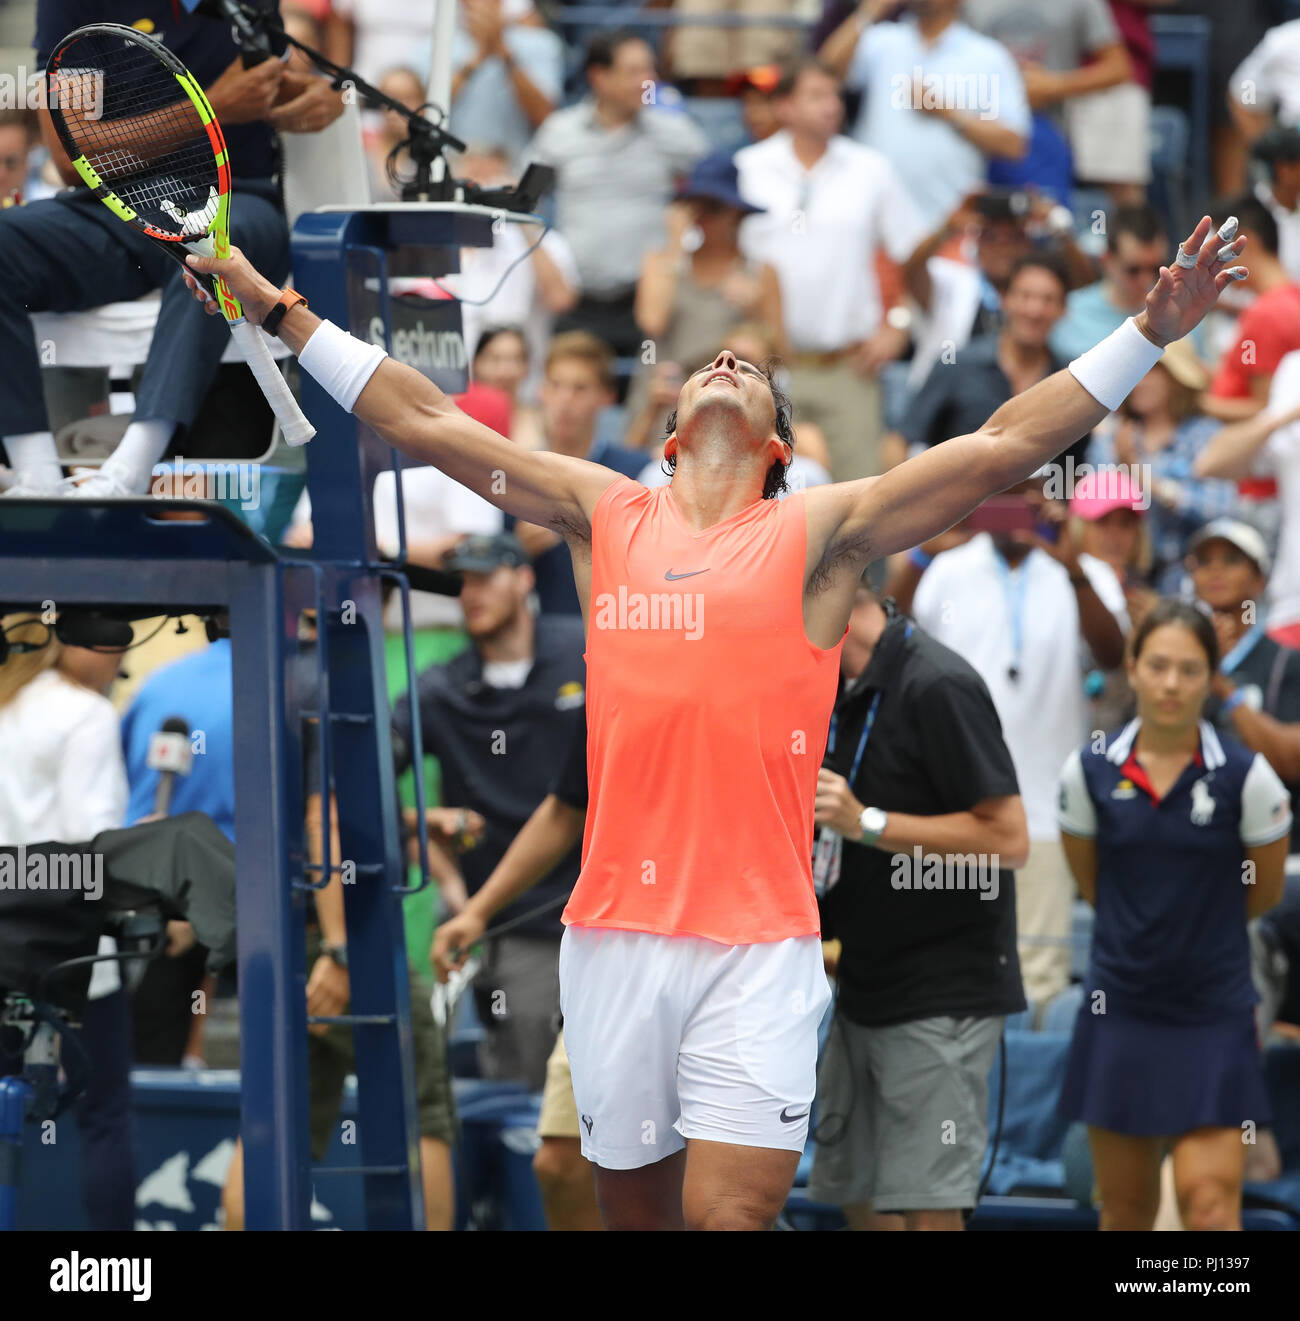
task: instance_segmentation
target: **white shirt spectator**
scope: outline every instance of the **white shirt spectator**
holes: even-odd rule
[[[407,0],[332,0],[332,13],[351,22],[355,33],[351,67],[366,81],[377,85],[384,75],[395,68],[410,68],[427,80],[430,69],[435,6],[415,4]]]
[[[934,255],[926,263],[931,286],[929,311],[918,311],[913,322],[913,356],[908,371],[908,389],[914,391],[920,389],[935,364],[947,353],[952,354],[969,342],[981,300],[985,281],[979,267],[973,263]]]
[[[6,750],[0,761],[0,844],[11,846],[51,841],[84,842],[104,830],[122,827],[129,795],[116,712],[109,700],[49,669],[36,676],[0,709],[0,746]]]
[[[741,228],[741,250],[753,261],[770,263],[779,275],[787,336],[794,352],[835,351],[869,338],[880,327],[883,311],[874,258],[881,247],[896,261],[903,263],[928,232],[906,197],[893,167],[883,155],[841,136],[833,138],[821,159],[808,171],[796,156],[790,132],[783,130],[735,154],[741,194],[754,205],[764,207],[766,213],[747,217]]]
[[[847,73],[846,87],[865,91],[853,136],[888,157],[920,214],[927,233],[936,230],[964,197],[984,183],[987,163],[983,153],[942,120],[911,108],[914,79],[946,95],[944,103],[984,116],[1027,138],[1032,123],[1019,70],[1006,48],[959,22],[949,25],[932,45],[926,44],[914,19],[906,18],[898,23],[873,23],[858,42]]]
[[[1088,705],[1082,682],[1092,661],[1082,637],[1075,594],[1063,565],[1036,548],[1008,575],[990,536],[981,533],[965,544],[938,556],[922,577],[914,599],[914,617],[925,630],[969,661],[984,679],[996,707],[1017,772],[1031,840],[1057,840],[1055,793],[1060,769],[1070,752],[1087,738]],[[1113,569],[1098,559],[1082,554],[1079,561],[1098,596],[1128,631],[1124,592]],[[1013,666],[1019,673],[1015,682],[1009,676]]]
[[[1280,533],[1275,563],[1268,590],[1270,603],[1267,623],[1270,629],[1300,622],[1300,423],[1292,423],[1273,432],[1253,465],[1256,475],[1275,477],[1278,488],[1277,498],[1280,511]],[[1272,376],[1266,410],[1275,415],[1300,406],[1300,350],[1283,356]]]
[[[354,47],[351,65],[364,80],[376,85],[386,73],[398,67],[414,69],[423,79],[429,78],[436,4],[417,0],[331,0],[333,14],[353,22]],[[534,10],[532,0],[502,0],[502,17],[506,23],[516,23]],[[461,40],[466,35],[458,4],[456,39]]]
[[[120,828],[124,823],[129,793],[117,714],[108,699],[69,680],[51,668],[36,676],[0,709],[0,745],[6,752],[0,763],[0,843],[10,846],[54,841],[85,843],[104,830]],[[121,988],[120,972],[114,962],[95,963],[87,992],[89,999],[101,999]],[[96,952],[110,955],[118,948],[110,936],[101,936]]]
[[[1238,99],[1243,106],[1256,113],[1273,115],[1285,125],[1300,125],[1300,18],[1272,28],[1240,65],[1228,81],[1229,95]]]
[[[467,354],[471,361],[483,331],[492,326],[517,326],[523,329],[529,353],[529,371],[521,389],[522,399],[534,402],[543,373],[544,358],[551,336],[554,317],[539,295],[532,258],[524,256],[536,241],[536,232],[517,224],[505,223],[489,248],[470,248],[461,250],[461,272],[442,277],[439,282],[462,301],[463,335]],[[542,239],[540,249],[552,260],[567,283],[580,291],[581,285],[576,259],[568,241],[553,228]],[[500,284],[500,288],[488,303],[481,303]]]

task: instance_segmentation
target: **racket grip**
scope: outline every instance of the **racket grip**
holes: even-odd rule
[[[282,435],[287,444],[295,447],[306,443],[316,434],[315,429],[302,412],[277,365],[260,331],[244,318],[230,323],[231,334],[280,424]]]

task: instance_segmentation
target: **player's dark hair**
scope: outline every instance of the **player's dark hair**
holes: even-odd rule
[[[1060,283],[1063,298],[1069,293],[1071,286],[1068,272],[1063,260],[1054,253],[1046,251],[1028,253],[1018,258],[1013,265],[1007,283],[1008,291],[1022,271],[1029,269],[1040,269],[1046,271]]]
[[[1276,256],[1279,250],[1279,235],[1277,223],[1269,207],[1250,192],[1232,199],[1223,205],[1227,208],[1222,214],[1237,216],[1241,230],[1248,231],[1268,254]]]
[[[632,41],[645,43],[645,37],[627,26],[596,34],[587,45],[584,61],[584,74],[594,68],[608,69],[613,66],[619,49]]]
[[[1188,602],[1172,598],[1163,598],[1155,605],[1135,631],[1131,643],[1131,654],[1135,661],[1139,658],[1147,640],[1156,629],[1168,625],[1178,625],[1193,633],[1205,652],[1211,674],[1217,670],[1219,662],[1219,647],[1216,631],[1209,615]]]
[[[523,348],[526,362],[530,357],[529,346],[524,330],[517,325],[504,324],[492,326],[484,330],[476,344],[473,357],[475,364],[491,344],[495,340],[503,336],[512,336],[519,339]]]
[[[1120,236],[1126,234],[1142,244],[1162,240],[1169,243],[1165,221],[1159,212],[1149,205],[1141,204],[1131,206],[1119,207],[1109,221],[1107,239],[1107,250],[1112,254],[1117,253]]]
[[[776,358],[769,358],[759,365],[770,386],[775,410],[777,436],[790,446],[792,455],[795,445],[795,436],[792,419],[792,404],[790,399],[777,383],[775,376]],[[778,460],[772,464],[766,475],[762,499],[772,499],[788,490],[786,479],[788,465]],[[665,438],[675,433],[677,425],[677,410],[673,409],[666,420]],[[664,458],[666,470],[670,476],[675,472],[676,454]]]

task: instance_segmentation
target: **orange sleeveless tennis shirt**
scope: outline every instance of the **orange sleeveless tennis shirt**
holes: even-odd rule
[[[758,501],[698,535],[688,531],[666,486],[651,490],[623,478],[606,489],[593,512],[591,597],[587,633],[588,808],[581,872],[562,918],[566,924],[698,936],[733,946],[819,933],[819,918],[811,877],[814,795],[835,696],[842,639],[833,649],[817,648],[806,637],[802,609],[807,537],[803,496]]]

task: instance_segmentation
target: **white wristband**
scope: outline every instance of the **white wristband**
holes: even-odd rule
[[[387,354],[384,349],[356,338],[326,319],[319,325],[298,355],[300,364],[346,411],[351,412],[359,395]]]
[[[1165,349],[1152,343],[1138,328],[1133,318],[1128,318],[1118,329],[1069,364],[1068,370],[1091,396],[1111,411],[1115,411],[1141,380],[1161,359]]]

